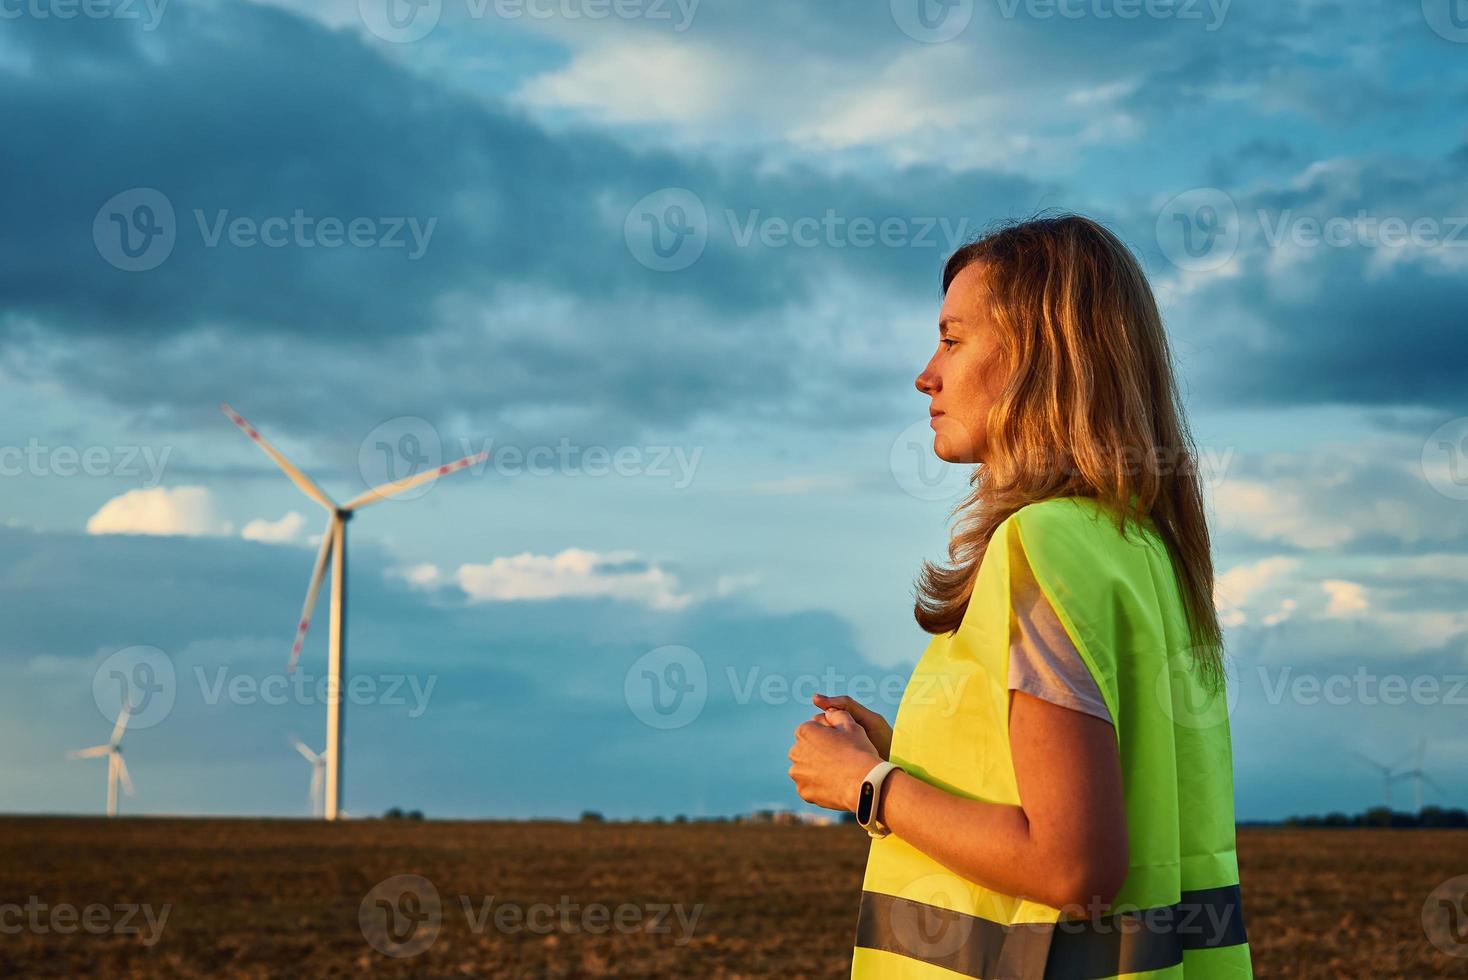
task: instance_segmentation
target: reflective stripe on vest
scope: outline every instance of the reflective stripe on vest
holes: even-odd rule
[[[1024,559],[1093,676],[1111,714],[1123,773],[1130,868],[1113,906],[1069,919],[1050,906],[999,893],[962,878],[894,835],[871,842],[852,969],[855,980],[961,976],[1027,979],[1129,977],[1245,980],[1253,975],[1244,931],[1235,843],[1231,751],[1225,698],[1206,695],[1193,669],[1185,605],[1168,551],[1152,523],[1120,531],[1114,511],[1089,498],[1064,497],[1027,505],[998,526],[980,566],[963,623],[955,633],[934,637],[913,672],[895,719],[890,759],[913,776],[959,796],[1018,806],[1008,732],[1008,670],[1011,562]]]
[[[1246,942],[1238,885],[1186,893],[1173,906],[1111,914],[1094,919],[1006,925],[935,906],[871,892],[863,893],[857,931],[857,945],[910,957],[971,978],[1026,976],[1079,980],[1162,970],[1182,963],[1185,951],[1235,946]]]

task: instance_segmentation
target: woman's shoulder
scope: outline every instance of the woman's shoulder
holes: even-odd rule
[[[1027,545],[1044,541],[1068,547],[1112,548],[1122,545],[1153,547],[1161,545],[1155,526],[1148,517],[1139,522],[1124,521],[1121,505],[1087,496],[1056,496],[1033,502],[1022,507],[1009,516],[1004,523],[1011,525]]]

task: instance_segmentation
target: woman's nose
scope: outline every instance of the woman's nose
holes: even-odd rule
[[[940,380],[930,361],[916,379],[916,388],[924,394],[931,396],[941,388]]]

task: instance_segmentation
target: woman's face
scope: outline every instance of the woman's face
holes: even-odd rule
[[[987,416],[990,408],[998,399],[1005,381],[1002,349],[995,324],[989,314],[983,264],[973,262],[955,276],[948,289],[939,316],[939,346],[916,381],[916,387],[930,398],[931,425],[934,431],[934,452],[939,458],[952,463],[982,463],[987,447]]]

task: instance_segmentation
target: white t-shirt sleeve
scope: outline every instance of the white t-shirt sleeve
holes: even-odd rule
[[[1007,686],[1048,702],[1113,722],[1099,688],[1056,614],[1033,577],[1033,573],[1019,551],[1012,559],[1010,646]]]

